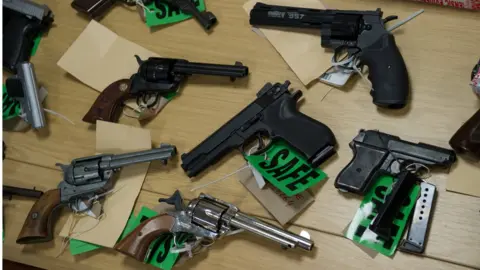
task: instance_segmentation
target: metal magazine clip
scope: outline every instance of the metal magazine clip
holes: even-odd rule
[[[421,191],[420,196],[417,201],[415,207],[413,217],[411,221],[407,236],[401,243],[398,247],[400,251],[405,252],[416,254],[422,254],[425,249],[430,220],[433,212],[433,205],[435,198],[436,189],[435,185],[425,182],[421,182]]]

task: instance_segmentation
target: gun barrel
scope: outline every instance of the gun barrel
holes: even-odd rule
[[[44,114],[39,95],[39,91],[33,64],[28,62],[25,62],[18,64],[17,69],[18,74],[17,75],[21,83],[23,92],[23,98],[20,99],[22,104],[22,109],[26,115],[26,121],[31,124],[34,129],[39,129],[45,127],[45,119]]]
[[[165,162],[174,155],[176,154],[176,147],[171,145],[166,144],[162,144],[159,148],[148,150],[141,151],[122,154],[112,156],[111,160],[107,161],[109,162],[108,166],[112,169],[120,168],[127,165],[131,165],[139,163],[155,161],[156,160],[161,160]]]
[[[5,185],[3,185],[3,194],[11,196],[12,195],[27,197],[36,198],[40,198],[43,194],[43,192],[42,191],[38,191],[34,189],[28,189],[16,187]]]
[[[259,220],[239,212],[235,217],[231,219],[230,224],[234,227],[243,229],[274,241],[280,243],[282,247],[291,248],[299,247],[306,250],[311,251],[314,245],[314,242],[308,239],[298,235],[294,234],[270,224],[268,224]]]
[[[206,64],[208,63],[183,62],[177,62],[173,68],[173,72],[191,75],[194,74],[210,75],[219,76],[224,76],[234,78],[239,78],[247,76],[249,71],[247,66],[242,65],[241,63],[234,65]]]

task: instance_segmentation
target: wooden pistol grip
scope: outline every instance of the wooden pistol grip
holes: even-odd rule
[[[55,211],[60,208],[61,204],[60,195],[60,189],[54,189],[46,192],[36,201],[25,220],[24,224],[16,242],[18,244],[29,244],[47,242],[53,239],[53,235],[52,224],[53,220],[52,216]]]
[[[115,249],[120,252],[132,257],[139,261],[144,261],[146,254],[151,243],[161,235],[165,233],[169,233],[175,221],[175,218],[166,214],[162,215],[156,216],[144,221],[123,239],[115,245]]]
[[[123,79],[115,82],[111,84],[99,95],[90,109],[83,118],[83,121],[88,123],[95,124],[97,120],[101,120],[111,122],[117,122],[120,115],[124,106],[124,102],[130,98],[130,79]]]

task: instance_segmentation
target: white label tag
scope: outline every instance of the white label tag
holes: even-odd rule
[[[169,101],[169,100],[163,97],[160,97],[158,101],[153,107],[149,108],[145,108],[140,111],[138,118],[139,121],[152,118],[156,116],[166,105]]]
[[[350,78],[354,73],[354,71],[349,69],[345,69],[337,67],[332,67],[325,72],[325,73],[320,76],[319,80],[324,83],[331,85],[335,87],[341,87],[345,85]]]
[[[264,178],[257,169],[253,167],[250,163],[247,163],[252,172],[253,175],[259,188],[262,189],[265,187],[266,183]]]

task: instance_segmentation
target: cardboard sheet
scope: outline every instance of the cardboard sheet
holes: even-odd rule
[[[288,197],[283,194],[280,190],[269,184],[265,188],[261,189],[258,186],[254,176],[251,170],[243,170],[238,173],[239,180],[265,208],[282,226],[286,224],[296,216],[307,208],[311,204],[314,202],[313,196],[306,190],[294,196]]]
[[[283,58],[304,85],[306,85],[317,79],[327,70],[331,67],[331,59],[333,51],[326,50],[321,47],[321,43],[320,30],[312,29],[277,28],[269,27],[263,27],[259,29]],[[322,2],[317,0],[299,0],[295,1],[283,0],[264,0],[260,1],[254,0],[248,2],[243,6],[248,15],[256,2],[261,2],[267,4],[324,9]]]
[[[79,235],[74,237],[75,239],[110,248],[114,246],[124,229],[142,186],[148,170],[149,163],[142,163],[124,167],[119,173],[114,188],[115,191],[104,200],[104,207],[105,217],[95,226],[97,220],[88,216],[80,217],[80,219],[73,229],[74,234],[84,232]],[[96,134],[96,153],[110,153],[114,154],[151,149],[151,138],[149,130],[107,122],[97,121]],[[74,217],[70,216],[60,233],[60,236],[66,237]]]
[[[85,84],[100,92],[101,92],[110,84],[120,79],[127,79],[138,70],[138,63],[133,55],[138,55],[143,59],[160,56],[126,39],[119,36],[104,26],[92,19],[85,29],[69,48],[56,64]],[[136,107],[134,100],[126,103],[131,107]]]
[[[448,177],[447,186],[447,190],[473,196],[480,197],[480,164],[476,164],[468,162],[459,156],[458,159],[457,164],[450,173]]]

